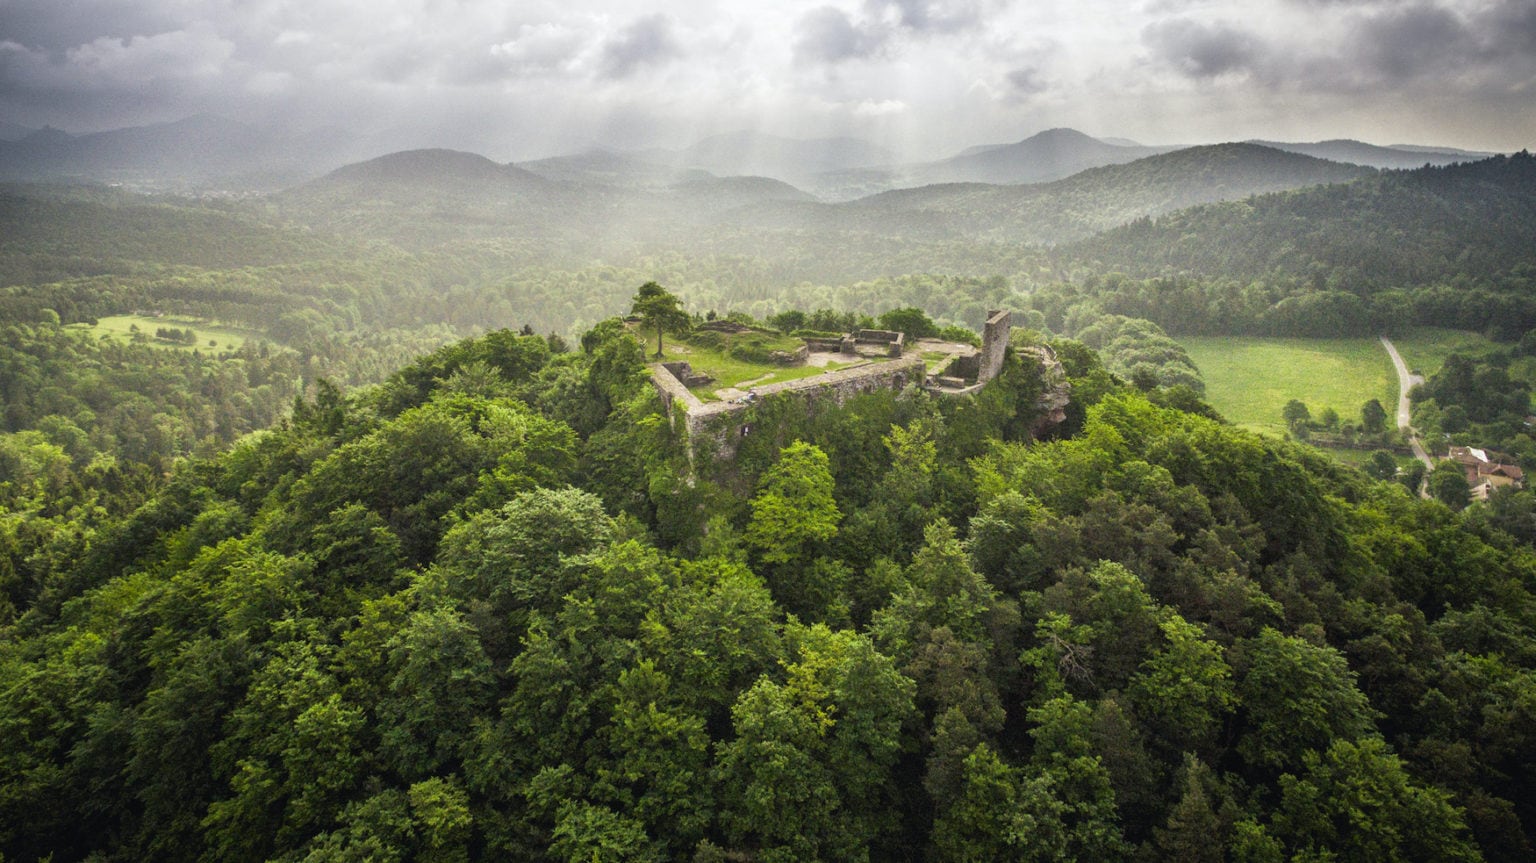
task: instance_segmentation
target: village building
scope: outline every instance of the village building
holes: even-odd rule
[[[1523,470],[1508,457],[1476,447],[1451,446],[1447,458],[1460,465],[1464,472],[1474,500],[1485,501],[1496,489],[1508,487],[1521,489],[1525,487]]]

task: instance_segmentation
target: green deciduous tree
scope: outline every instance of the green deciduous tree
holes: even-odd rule
[[[644,325],[654,330],[657,337],[657,359],[663,355],[663,331],[679,332],[688,326],[689,320],[687,313],[682,309],[679,299],[652,280],[642,285],[633,298],[631,313],[641,318]]]
[[[1374,450],[1364,466],[1365,471],[1372,476],[1381,480],[1390,480],[1396,476],[1398,467],[1396,458],[1389,452],[1385,450]]]
[[[735,847],[757,849],[759,859],[780,861],[818,859],[861,860],[869,858],[871,843],[894,828],[892,801],[896,790],[891,770],[901,749],[901,727],[913,716],[913,686],[863,635],[819,626],[791,628],[792,649],[783,684],[764,676],[739,698],[732,712],[735,737],[721,747],[717,761],[721,821]]]
[[[1450,795],[1441,789],[1424,787],[1412,780],[1403,765],[1382,740],[1373,738],[1358,741],[1336,740],[1323,751],[1306,753],[1297,774],[1280,777],[1281,803],[1273,824],[1273,833],[1291,847],[1295,859],[1438,861],[1480,861],[1482,857],[1468,835],[1460,811],[1450,803]]]
[[[1387,416],[1387,412],[1379,400],[1373,398],[1364,403],[1361,409],[1362,427],[1367,433],[1375,434],[1384,431]]]
[[[1230,668],[1219,645],[1205,638],[1201,629],[1174,614],[1160,624],[1167,646],[1143,662],[1130,684],[1129,693],[1138,710],[1164,738],[1180,749],[1199,750],[1211,743],[1235,700]]]
[[[1356,740],[1374,733],[1372,710],[1356,685],[1344,657],[1331,647],[1321,646],[1265,628],[1258,636],[1243,643],[1238,695],[1246,725],[1238,750],[1250,763],[1272,768],[1299,766],[1305,753],[1325,750],[1335,739]]]
[[[782,450],[779,461],[764,474],[758,485],[758,492],[751,502],[752,515],[745,534],[747,541],[760,551],[762,560],[769,563],[783,563],[800,558],[815,544],[827,541],[835,535],[841,514],[833,498],[833,481],[827,456],[815,445],[797,441]]]
[[[1294,430],[1301,427],[1311,420],[1311,414],[1307,406],[1299,400],[1293,399],[1286,403],[1282,409],[1282,416],[1288,427]]]
[[[1470,499],[1470,487],[1467,481],[1464,469],[1458,464],[1452,461],[1442,461],[1429,474],[1427,482],[1427,490],[1433,498],[1457,510],[1466,507]]]

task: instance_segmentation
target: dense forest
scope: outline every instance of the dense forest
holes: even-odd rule
[[[780,183],[699,179],[660,195],[586,188],[470,157],[415,154],[259,201],[164,199],[90,187],[9,187],[0,194],[0,823],[4,860],[1232,860],[1524,860],[1536,852],[1536,494],[1504,490],[1478,506],[1449,506],[1329,460],[1314,449],[1237,430],[1202,400],[1201,374],[1175,339],[1185,334],[1371,335],[1421,323],[1485,332],[1503,345],[1451,359],[1415,393],[1415,424],[1444,440],[1501,448],[1535,470],[1523,380],[1536,352],[1536,160],[1524,154],[1460,166],[1379,173],[1328,168],[1245,145],[1104,169],[1042,188],[943,187],[840,207],[809,206]],[[620,318],[651,280],[676,293],[687,325],[717,318],[784,330],[842,331],[872,324],[969,341],[991,308],[1015,309],[1014,347],[1051,344],[1072,385],[1064,423],[1043,425],[1033,353],[1011,351],[1003,375],[972,397],[892,390],[806,406],[774,397],[751,404],[734,458],[714,459],[669,418],[647,380],[645,348]],[[1065,202],[1059,238],[1170,207],[1194,175],[1211,201],[1229,176],[1266,188],[1339,182],[1162,214],[1067,246],[1030,246],[1007,226],[983,236],[943,213],[969,200]],[[169,322],[124,342],[96,331],[100,317],[192,317],[249,334],[221,350]]]
[[[601,859],[1181,859],[1518,860],[1532,853],[1536,552],[1518,538],[1521,514],[1491,507],[1459,514],[1286,443],[1257,437],[1117,382],[1086,346],[1060,341],[1076,411],[1051,439],[1030,440],[1039,371],[1016,360],[980,395],[952,400],[912,391],[866,395],[806,413],[766,398],[736,460],[693,465],[646,381],[641,344],[615,320],[557,354],[545,338],[504,331],[451,345],[352,395],[325,388],[272,431],[245,438],[225,454],[182,461],[164,487],[82,531],[6,533],[8,621],[1,649],[0,847],[9,859]]]
[[[1524,152],[1473,163],[1385,173],[1355,181],[1191,208],[1154,219],[1142,219],[1056,251],[1061,266],[1078,274],[1046,289],[1036,305],[1056,320],[1073,304],[1086,299],[1102,305],[1105,311],[1153,320],[1175,335],[1250,333],[1313,336],[1372,334],[1415,323],[1491,332],[1497,338],[1511,342],[1536,325],[1531,248],[1536,247],[1536,158]]]

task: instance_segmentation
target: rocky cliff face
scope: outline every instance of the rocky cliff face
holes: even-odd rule
[[[1040,416],[1031,430],[1032,435],[1038,437],[1066,419],[1065,407],[1070,403],[1070,384],[1064,369],[1051,348],[1047,346],[1032,346],[1019,349],[1020,359],[1026,361],[1032,356],[1039,364],[1043,388],[1036,404]]]

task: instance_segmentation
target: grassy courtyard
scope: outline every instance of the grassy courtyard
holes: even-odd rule
[[[663,361],[688,361],[694,370],[712,376],[714,383],[691,389],[703,401],[716,400],[715,389],[738,388],[790,381],[814,376],[852,364],[830,360],[821,366],[814,365],[784,366],[744,359],[732,353],[734,338],[726,337],[706,339],[719,344],[698,344],[696,338],[685,341],[669,337],[663,339]],[[788,337],[758,338],[753,346],[757,350],[793,350],[803,343],[801,339]],[[635,333],[645,347],[647,360],[655,361],[655,332],[641,329]]]

